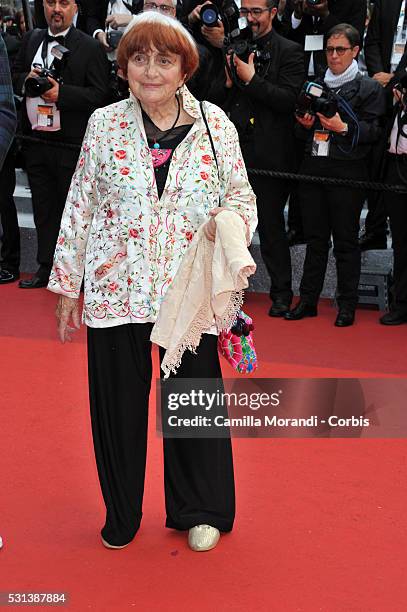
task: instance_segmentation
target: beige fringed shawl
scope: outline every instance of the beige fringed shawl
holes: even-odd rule
[[[256,265],[247,248],[246,241],[246,226],[241,217],[233,211],[224,210],[215,217],[216,229],[215,242],[209,241],[204,234],[204,223],[199,227],[189,248],[185,255],[161,305],[158,317],[151,334],[151,341],[167,349],[161,366],[166,378],[180,366],[184,351],[189,348],[193,353],[198,346],[203,332],[208,331],[215,322],[218,331],[230,328],[243,302],[243,291],[248,285],[248,277],[256,271]]]

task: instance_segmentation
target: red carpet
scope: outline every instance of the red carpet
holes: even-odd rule
[[[14,286],[1,287],[0,348],[1,396],[1,433],[0,532],[5,543],[0,553],[0,591],[68,592],[70,610],[117,610],[220,611],[225,610],[295,612],[401,612],[407,608],[405,569],[407,544],[406,521],[406,445],[404,440],[234,440],[237,496],[237,515],[234,532],[223,537],[216,550],[201,555],[188,551],[185,534],[164,529],[161,442],[154,434],[155,416],[151,405],[150,437],[143,524],[134,542],[124,551],[108,551],[101,546],[98,532],[103,520],[103,508],[94,464],[87,403],[85,338],[83,328],[72,344],[63,346],[57,342],[54,319],[55,296],[44,290],[23,291]],[[248,296],[246,308],[256,322],[256,340],[261,366],[258,377],[407,376],[407,326],[391,329],[377,325],[377,311],[359,311],[354,328],[340,330],[333,327],[335,312],[328,302],[321,304],[319,318],[295,322],[268,319],[266,296]]]

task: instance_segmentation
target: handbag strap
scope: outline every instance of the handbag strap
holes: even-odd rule
[[[202,117],[204,121],[211,146],[215,161],[217,169],[219,181],[219,185],[220,183],[220,175],[219,166],[215,149],[212,137],[207,120],[205,114],[202,101],[199,102],[199,103],[201,111]],[[219,197],[219,206],[221,206],[220,194]]]

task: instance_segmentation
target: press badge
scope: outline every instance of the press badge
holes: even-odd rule
[[[305,45],[304,50],[307,52],[322,51],[324,48],[324,36],[322,35],[307,35],[305,38]]]
[[[314,133],[312,147],[312,156],[325,157],[329,157],[330,141],[330,132],[323,130],[316,130]]]
[[[37,107],[37,126],[40,127],[50,128],[54,127],[54,121],[53,106],[51,105],[39,104]]]

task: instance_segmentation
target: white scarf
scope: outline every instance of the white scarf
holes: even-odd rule
[[[214,243],[207,240],[204,233],[204,226],[206,222],[199,227],[162,302],[157,320],[151,334],[151,341],[167,349],[161,367],[167,379],[171,371],[175,373],[181,362],[184,351],[188,349],[194,353],[199,344],[203,333],[209,330],[215,320],[218,331],[230,328],[234,321],[243,301],[243,291],[248,285],[248,277],[256,271],[256,265],[246,246],[247,234],[245,225],[241,217],[233,211],[224,210],[215,217],[216,229],[216,237]]]
[[[333,89],[339,88],[345,84],[354,80],[359,72],[358,65],[355,59],[354,59],[351,64],[344,72],[339,75],[336,75],[328,68],[324,77],[324,81],[328,88]]]

